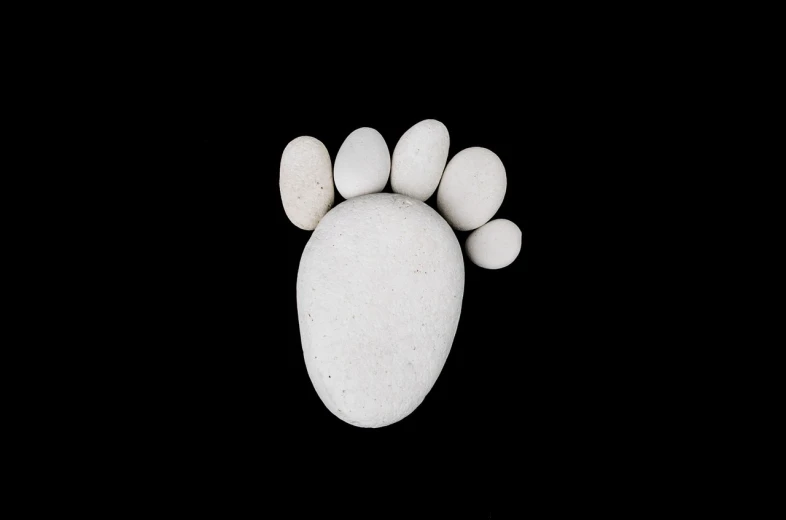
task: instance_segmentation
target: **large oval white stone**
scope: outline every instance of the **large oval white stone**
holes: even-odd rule
[[[427,200],[434,192],[438,186],[446,164],[450,142],[449,133],[444,124],[437,120],[429,119],[418,123],[406,131],[399,140],[393,152],[391,171],[391,188],[396,193],[403,194],[422,201]]]
[[[384,427],[407,416],[421,403],[436,381],[450,351],[459,320],[464,286],[464,268],[461,248],[454,233],[442,217],[424,203],[402,195],[382,193],[353,198],[338,205],[322,219],[306,246],[300,261],[297,283],[297,306],[303,353],[309,376],[318,395],[329,410],[345,422],[362,427]]]
[[[293,140],[286,146],[281,158],[279,183],[282,202],[287,216],[294,225],[305,230],[313,230],[321,219],[333,205],[334,197],[330,154],[322,142],[312,137],[302,136]]]
[[[382,135],[375,129],[364,127],[353,131],[344,141],[337,154],[334,167],[334,177],[336,188],[341,195],[346,199],[366,194],[381,192],[387,183],[389,176],[391,164],[390,152]]]
[[[458,152],[449,162],[442,177],[437,195],[437,206],[439,211],[455,230],[466,231],[476,229],[490,220],[500,207],[504,199],[507,185],[506,171],[499,157],[490,150],[480,147],[471,147]]]

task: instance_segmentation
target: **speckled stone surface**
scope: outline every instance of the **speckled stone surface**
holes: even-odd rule
[[[464,268],[461,248],[454,233],[442,217],[424,203],[403,195],[380,193],[353,198],[338,205],[322,219],[306,246],[300,261],[297,283],[297,306],[303,353],[309,376],[318,395],[329,410],[345,422],[362,427],[382,427],[403,419],[419,406],[436,381],[449,354],[459,321],[464,287]]]
[[[313,137],[301,136],[291,141],[283,152],[280,164],[279,183],[281,199],[287,216],[294,225],[305,230],[313,230],[322,218],[332,207],[334,200],[333,178],[330,155],[323,143]]]

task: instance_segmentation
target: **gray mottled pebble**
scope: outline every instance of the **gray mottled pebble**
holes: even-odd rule
[[[312,137],[303,136],[295,139],[286,146],[281,159],[279,181],[281,199],[287,216],[294,225],[305,230],[313,230],[333,205],[334,195],[331,161],[328,151],[320,141]]]

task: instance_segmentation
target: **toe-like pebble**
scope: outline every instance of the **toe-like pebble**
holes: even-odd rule
[[[496,219],[489,222],[472,232],[466,240],[466,251],[469,258],[474,264],[487,269],[499,269],[510,265],[517,257],[521,251],[522,234],[517,225],[510,220],[502,219]]]
[[[391,171],[391,187],[393,192],[409,196],[418,200],[425,201],[433,194],[440,182],[448,156],[450,140],[448,131],[444,124],[436,120],[430,119],[419,122],[404,133],[398,142],[393,153]]]
[[[313,230],[322,218],[332,206],[334,201],[333,179],[330,155],[323,143],[313,137],[302,136],[293,140],[286,146],[281,158],[279,183],[282,202],[287,216],[294,225],[305,230]]]
[[[490,220],[501,206],[506,192],[507,180],[505,168],[498,156],[486,148],[474,147],[462,150],[451,159],[444,171],[437,195],[437,206],[439,211],[454,229],[464,231],[476,229]]]
[[[390,152],[382,135],[375,129],[364,127],[354,131],[346,138],[337,154],[334,167],[334,177],[337,190],[346,199],[362,195],[381,192],[387,183],[389,176],[391,164]]]

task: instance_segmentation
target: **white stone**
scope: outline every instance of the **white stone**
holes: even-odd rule
[[[437,206],[440,213],[456,230],[467,231],[480,227],[492,218],[503,202],[507,185],[506,171],[498,156],[486,148],[472,147],[463,150],[456,154],[448,164],[442,177],[437,195]]]
[[[331,161],[329,153],[323,143],[313,137],[301,136],[290,142],[285,148],[281,158],[279,183],[282,202],[287,216],[294,225],[305,230],[313,230],[332,206],[334,201]]]
[[[389,149],[382,135],[375,129],[364,127],[353,131],[345,140],[341,146],[336,157],[334,168],[334,179],[337,190],[346,199],[362,195],[381,192],[386,186],[390,172],[391,162]]]
[[[467,238],[465,244],[468,257],[474,264],[487,269],[499,269],[510,265],[517,257],[521,250],[522,234],[517,225],[508,219],[495,219],[485,224],[471,233]]]
[[[338,205],[323,218],[308,242],[301,258],[297,281],[297,306],[303,353],[308,373],[316,392],[329,410],[345,422],[362,427],[382,427],[405,418],[421,403],[436,381],[450,351],[459,320],[464,288],[464,268],[461,248],[451,227],[428,205],[403,195],[380,193],[350,199]]]
[[[391,173],[391,187],[394,192],[407,195],[418,200],[425,201],[433,194],[439,184],[448,156],[450,140],[448,131],[444,124],[436,120],[430,119],[419,122],[404,133],[398,142],[393,153]]]

